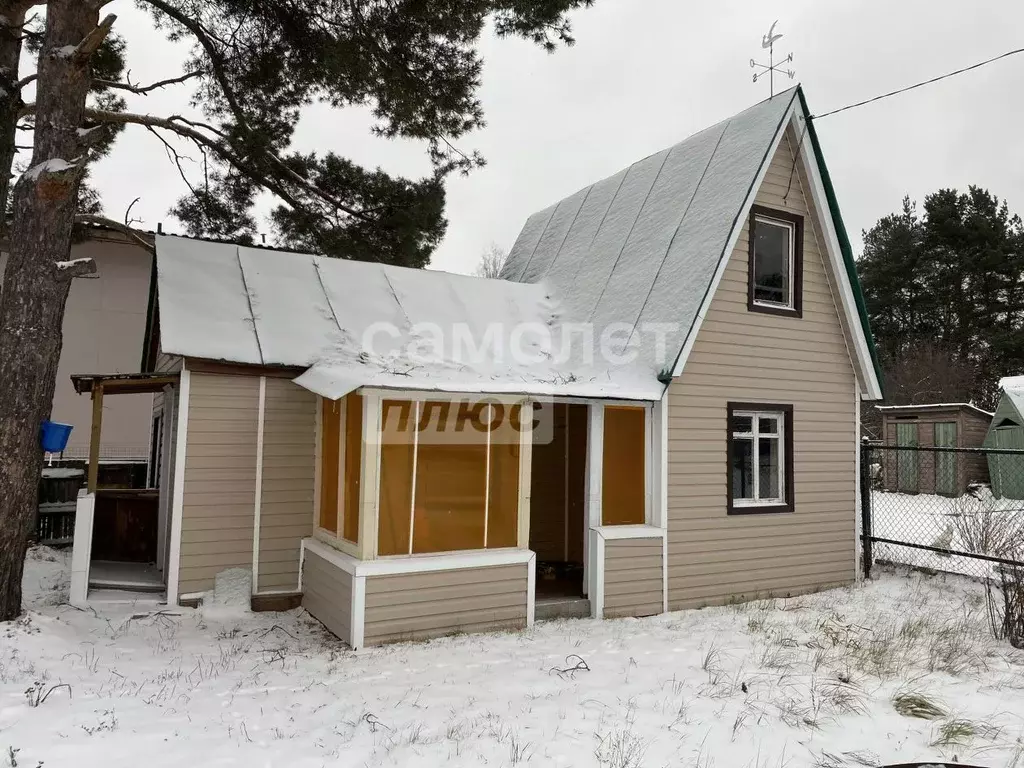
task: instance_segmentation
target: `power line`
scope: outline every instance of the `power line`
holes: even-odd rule
[[[927,85],[960,74],[970,71],[1010,56],[1024,52],[1024,48],[1019,48],[980,62],[915,84],[833,110],[819,115],[814,115],[810,119],[819,119],[871,103]]]

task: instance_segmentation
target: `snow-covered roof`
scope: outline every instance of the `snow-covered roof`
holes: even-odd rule
[[[629,365],[611,366],[579,358],[583,350],[569,350],[561,345],[562,312],[544,284],[527,284],[203,241],[161,236],[156,237],[161,346],[164,353],[247,364],[308,368],[296,381],[316,393],[336,398],[360,386],[460,392],[518,393],[649,400],[658,398],[663,387],[654,376],[646,377]]]
[[[569,197],[530,218],[511,251],[501,281],[173,237],[156,237],[161,346],[165,353],[242,363],[309,368],[295,381],[324,396],[337,397],[360,386],[464,392],[514,393],[647,400],[660,399],[667,379],[677,374],[725,263],[755,195],[758,179],[787,127],[808,112],[797,87],[758,104]],[[866,371],[865,397],[880,395],[850,249],[833,243],[835,231],[830,228],[829,252],[861,369]],[[460,339],[494,350],[495,341],[505,354],[468,354],[451,345]],[[816,184],[824,170],[812,126],[808,126]],[[817,203],[832,213],[826,228],[841,224],[833,198]],[[427,360],[413,348],[432,347]],[[445,349],[438,355],[436,333]]]
[[[698,330],[703,307],[713,293],[716,276],[730,255],[730,245],[743,225],[762,169],[793,116],[807,112],[798,86],[762,102],[594,184],[529,217],[511,251],[501,274],[506,279],[527,282],[545,280],[565,297],[570,315],[588,319],[597,329],[624,322],[637,333],[660,324],[671,324],[667,337],[669,372],[678,376],[686,348]],[[866,392],[877,398],[881,390],[865,316],[858,316],[860,297],[848,243],[836,241],[839,282],[848,287],[852,310],[849,325],[860,341],[855,347],[867,379]],[[651,368],[664,367],[664,362],[653,360],[654,344],[641,345],[641,359]],[[813,135],[808,150],[817,160],[807,171],[814,176],[824,168]],[[831,198],[825,205],[840,230],[841,220]]]
[[[998,385],[1005,397],[1009,399],[1020,415],[1024,416],[1024,376],[1014,376],[1001,378]]]
[[[993,416],[993,413],[980,408],[970,403],[958,402],[951,402],[947,403],[934,403],[920,404],[875,406],[878,411],[886,411],[909,410],[909,411],[939,408],[967,408],[989,417]]]

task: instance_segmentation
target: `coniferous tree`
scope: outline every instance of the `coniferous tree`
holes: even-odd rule
[[[112,36],[116,16],[100,14],[111,0],[0,0],[0,197],[11,214],[8,257],[0,301],[0,621],[20,613],[22,570],[42,458],[38,442],[39,423],[49,416],[61,346],[63,312],[72,279],[96,270],[90,260],[67,260],[76,223],[104,223],[132,234],[127,227],[99,215],[97,198],[83,186],[90,162],[109,151],[119,129],[147,130],[157,142],[154,158],[162,158],[165,149],[181,167],[180,141],[191,144],[206,170],[201,184],[192,183],[173,211],[192,234],[250,239],[255,228],[253,202],[264,193],[278,201],[271,216],[281,243],[341,257],[423,267],[445,231],[443,179],[452,172],[466,172],[484,162],[478,154],[457,149],[456,140],[484,123],[478,92],[482,65],[477,46],[487,23],[500,36],[523,36],[548,50],[573,41],[566,12],[592,4],[585,0],[136,0],[171,39],[191,42],[193,52],[184,72],[170,71],[154,84],[131,83],[121,72],[130,69],[131,39],[123,45]],[[290,146],[302,107],[317,101],[334,107],[371,106],[379,136],[423,140],[434,169],[428,177],[414,181],[367,169],[333,153],[297,153]],[[129,105],[156,88],[189,87],[203,116],[156,115]],[[9,190],[18,127],[30,129],[32,155],[27,170]],[[35,72],[18,71],[23,48],[34,55]],[[21,93],[35,85],[35,103],[26,103]]]
[[[965,192],[945,188],[925,197],[922,216],[908,198],[900,212],[884,217],[864,235],[865,248],[858,267],[886,378],[887,400],[900,404],[958,400],[992,406],[996,397],[996,383],[1000,377],[1024,372],[1024,226],[1019,216],[1010,213],[1006,203],[980,187],[972,186]]]

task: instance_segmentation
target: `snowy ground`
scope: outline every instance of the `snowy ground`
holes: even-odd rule
[[[872,529],[875,536],[965,552],[1005,556],[1006,543],[1013,542],[1019,551],[1024,533],[1024,500],[996,499],[987,487],[981,487],[970,495],[952,498],[931,494],[911,494],[872,491]],[[994,564],[973,558],[941,555],[930,551],[885,544],[874,544],[874,557],[879,560],[983,578],[993,575]]]
[[[958,577],[883,574],[872,584],[793,599],[671,614],[646,620],[552,622],[524,633],[450,638],[352,653],[299,611],[287,614],[203,616],[202,612],[140,605],[94,614],[66,606],[67,560],[48,550],[34,550],[27,565],[28,614],[18,622],[0,625],[0,766],[190,766],[438,766],[676,766],[777,768],[807,766],[830,768],[943,757],[990,766],[1024,766],[1024,654],[989,638],[982,588]],[[894,697],[905,704],[923,697],[942,710],[933,720],[898,714]]]

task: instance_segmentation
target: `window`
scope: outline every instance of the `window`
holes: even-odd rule
[[[646,425],[647,411],[644,407],[622,406],[605,406],[604,411],[604,429],[602,483],[602,525],[619,525],[642,524],[646,523]]]
[[[749,276],[748,309],[752,311],[795,316],[802,316],[802,270],[803,218],[795,214],[753,206],[749,226]]]
[[[358,544],[362,440],[362,420],[363,400],[360,395],[352,393],[339,400],[320,399],[319,453],[320,457],[318,527],[330,534]]]
[[[382,402],[381,465],[378,537],[379,556],[420,554],[517,546],[519,529],[520,405],[494,403],[422,402],[387,400]]]
[[[728,478],[727,482],[728,512],[732,514],[793,511],[793,479],[792,406],[784,405],[729,403],[727,410],[728,434]]]

